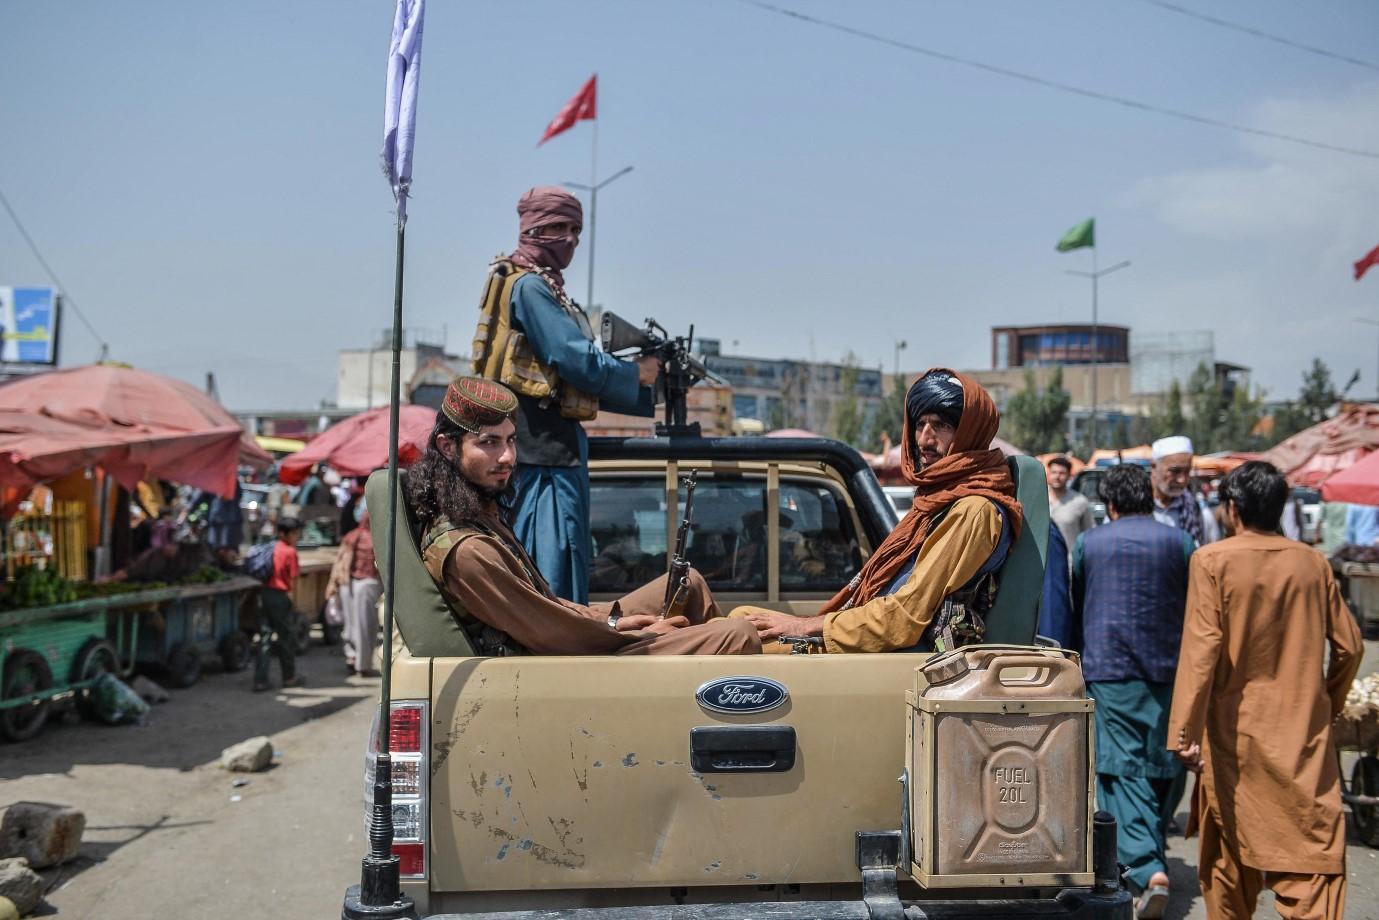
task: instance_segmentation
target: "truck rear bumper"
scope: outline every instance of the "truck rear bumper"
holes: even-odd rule
[[[423,920],[787,920],[880,920],[863,901],[815,901],[612,907],[429,915]],[[1023,920],[1133,920],[1133,903],[1130,894],[1123,889],[1109,894],[1097,894],[1089,889],[1067,889],[1053,899],[994,899],[904,902],[903,920],[997,920],[1002,917]]]

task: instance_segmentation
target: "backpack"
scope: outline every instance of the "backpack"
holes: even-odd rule
[[[274,569],[274,554],[278,540],[274,540],[254,545],[246,555],[242,564],[242,568],[245,574],[265,583],[272,576]]]

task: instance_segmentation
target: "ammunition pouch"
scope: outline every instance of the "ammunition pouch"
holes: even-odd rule
[[[593,419],[598,414],[598,398],[564,383],[555,368],[539,361],[526,335],[512,326],[511,299],[517,281],[530,270],[517,267],[505,257],[493,262],[486,285],[472,347],[471,364],[473,373],[502,383],[519,395],[539,400],[544,408],[554,401],[558,403],[562,417],[584,421]],[[583,329],[588,327],[587,319],[577,305],[564,296],[558,297],[562,306]]]
[[[443,518],[422,537],[421,552],[426,569],[441,591],[455,620],[462,628],[480,656],[499,657],[531,654],[528,650],[502,631],[490,626],[471,614],[445,587],[444,564],[452,549],[467,539],[480,535],[484,532],[473,528],[458,528]]]

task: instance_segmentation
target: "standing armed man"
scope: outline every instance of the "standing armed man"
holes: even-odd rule
[[[587,438],[580,422],[594,419],[600,409],[649,417],[655,412],[653,386],[660,370],[658,359],[647,356],[630,363],[605,354],[596,344],[588,317],[566,292],[562,272],[572,261],[582,227],[582,208],[577,198],[556,187],[530,189],[519,201],[520,237],[516,250],[492,264],[474,341],[473,372],[508,386],[518,397],[516,420],[520,461],[515,478],[517,494],[513,529],[557,595],[577,603],[587,602],[591,551]]]
[[[1188,831],[1200,826],[1199,880],[1211,920],[1242,920],[1251,916],[1263,887],[1275,891],[1277,911],[1287,920],[1341,920],[1345,911],[1345,827],[1341,809],[1339,767],[1331,731],[1360,663],[1362,646],[1359,628],[1340,595],[1326,557],[1275,532],[1290,488],[1282,474],[1268,462],[1250,461],[1228,474],[1220,489],[1234,536],[1196,551],[1191,560],[1187,612],[1170,716],[1168,745],[1200,776]]]

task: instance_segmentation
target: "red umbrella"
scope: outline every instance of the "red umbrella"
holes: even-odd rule
[[[388,464],[389,406],[385,405],[339,422],[311,441],[304,449],[285,458],[279,468],[279,481],[294,485],[304,481],[314,465],[325,464],[344,476],[355,477],[364,476]],[[436,418],[436,410],[418,405],[402,405],[399,414],[399,465],[408,465],[416,460],[424,451]]]
[[[1374,506],[1379,506],[1379,451],[1376,451],[1322,482],[1320,487],[1324,501],[1341,502]]]
[[[232,427],[240,430],[238,462],[263,467],[270,465],[273,458],[259,447],[219,402],[186,382],[116,364],[99,364],[48,372],[12,381],[0,387],[0,409],[14,409],[35,413],[90,429],[129,428],[186,433],[209,433]]]

